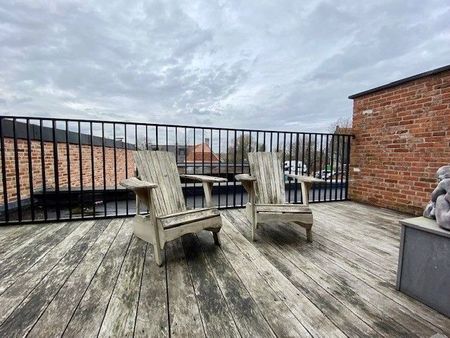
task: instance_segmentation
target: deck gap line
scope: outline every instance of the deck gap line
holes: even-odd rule
[[[351,272],[342,263],[337,260],[333,263],[340,268],[353,276],[357,279],[364,283],[366,285],[382,295],[387,298],[399,305],[402,308],[406,310],[405,313],[408,314],[412,311],[398,300],[384,293],[380,292],[380,290],[376,288],[372,284],[367,282]],[[430,325],[440,331],[442,330],[441,328],[420,315],[417,315],[417,313],[413,313],[418,316],[420,321],[428,323]],[[327,258],[320,250],[318,254],[325,258]],[[383,280],[377,278],[378,281],[383,282]],[[376,278],[376,275],[371,274],[371,276],[375,276]],[[393,288],[396,286],[394,285],[391,287]],[[411,316],[413,315],[411,312]],[[422,303],[419,304],[423,305]]]
[[[197,298],[195,290],[194,283],[191,270],[188,263],[186,259],[186,252],[185,247],[182,242],[181,237],[179,240],[183,249],[184,255],[185,256],[184,259],[186,261],[187,269],[189,272],[189,279],[190,279],[193,292],[199,312],[199,316],[202,324],[204,336],[207,337],[205,323],[204,324],[202,313],[200,309],[199,302]]]
[[[145,266],[147,252],[149,244],[147,243],[146,243],[144,252],[144,256],[142,265],[143,265],[142,273],[140,279],[139,286],[139,290],[137,300],[136,312],[135,317],[133,329],[133,337],[135,337],[136,332],[135,334],[136,325],[139,309],[140,298],[142,285],[143,277]]]
[[[165,265],[164,263],[165,270],[165,274],[166,294],[166,302],[167,308],[166,313],[167,311],[168,329],[168,334],[169,338],[172,336],[171,329],[171,321],[170,312],[169,293],[168,273],[167,253],[166,247],[164,247],[164,255]]]
[[[59,288],[58,289],[58,290],[51,299],[49,303],[45,307],[31,327],[27,332],[25,336],[28,336],[40,319],[47,309],[48,307],[56,297],[67,281],[84,259],[86,255],[91,249],[91,246],[84,254],[81,259],[75,266],[74,268],[63,282]],[[109,226],[106,226],[96,239],[93,244],[95,244],[106,229]]]
[[[40,261],[46,257],[53,249],[63,241],[64,241],[66,237],[67,237],[78,228],[79,225],[78,225],[64,237],[62,238],[60,242],[57,243],[53,246],[47,251],[37,260],[29,267],[20,274],[23,275],[25,274],[31,269]],[[12,283],[4,290],[0,293],[0,296],[5,292],[12,286],[17,282],[17,279]],[[76,223],[82,223],[77,221]],[[65,222],[66,225],[69,222]],[[59,261],[55,264],[55,265],[59,263]],[[76,244],[75,242],[74,246]]]
[[[350,273],[346,270],[342,268],[342,267],[338,265],[339,268],[345,271],[350,274],[354,277],[361,281],[366,285],[370,287],[376,291],[378,293],[382,295],[380,296],[386,297],[385,295],[376,289],[369,285],[364,281],[360,279],[352,273]],[[389,317],[390,319],[395,322],[400,326],[404,328],[406,331],[410,331],[409,330],[404,324],[397,321],[398,320],[390,316]],[[329,273],[327,271],[323,269],[318,265],[317,265],[313,262],[311,263],[317,267],[317,268],[321,270],[326,274],[327,274],[332,278],[334,279],[336,278],[332,275],[328,274]],[[375,328],[374,330],[377,332],[378,332]],[[295,263],[293,264],[297,266]],[[355,315],[359,316],[355,313]],[[320,255],[323,256],[323,254]],[[388,297],[387,297],[387,298],[391,299]]]
[[[84,297],[92,282],[102,264],[103,264],[104,260],[108,253],[112,245],[115,241],[117,237],[125,222],[125,220],[122,220],[122,223],[113,239],[110,244],[107,250],[101,260],[93,275],[78,302],[72,313],[70,318],[67,323],[61,335],[62,336],[63,336],[67,329],[75,313]],[[112,219],[108,225],[109,227],[109,224],[113,221]]]
[[[47,275],[53,271],[53,270],[67,254],[70,250],[70,248],[53,266],[35,285],[30,291],[14,308],[11,312],[9,316],[5,318],[5,319],[0,325],[1,326],[5,323],[14,312],[16,308],[20,306],[27,298],[36,288]],[[89,229],[86,233],[86,234],[79,238],[72,247],[73,247],[89,233],[91,229]],[[94,226],[95,222],[94,222],[91,227],[91,228]],[[14,283],[10,285],[12,286]]]
[[[249,296],[253,301],[255,305],[264,319],[268,326],[271,330],[274,335],[275,336],[276,336],[275,332],[268,321],[265,315],[264,316],[264,312],[254,298],[249,290],[248,290],[246,285],[242,280],[235,268],[231,263],[221,247],[219,247],[225,260],[226,260],[231,268],[235,273],[237,277],[249,295]],[[229,222],[225,215],[229,212],[227,210],[225,214],[224,213],[224,218]]]
[[[315,284],[325,292],[332,298],[346,308],[352,313],[369,327],[382,336],[384,335],[381,333],[363,318],[352,310],[351,308],[338,299],[331,293],[327,289],[322,287],[318,282],[305,271],[300,267],[291,259],[287,257],[284,253],[278,246],[278,244],[273,244],[268,242],[267,240],[263,239],[262,241],[273,248],[279,253],[281,253],[282,257],[286,260],[290,262],[299,270],[311,279],[313,282]],[[333,319],[319,308],[319,311],[323,313],[323,315],[329,319],[336,327],[338,325],[334,323]],[[311,299],[305,294],[306,299],[307,297],[315,306],[315,302]],[[342,333],[349,338],[350,336],[344,332]],[[296,287],[299,292],[303,293],[303,292]],[[330,276],[334,279],[335,278],[327,273]],[[317,266],[316,264],[312,263],[313,265]]]
[[[206,265],[213,275],[218,288],[224,300],[228,310],[239,334],[241,338],[243,336],[242,335],[237,324],[232,311],[229,306],[227,299],[224,294],[219,282],[218,283],[217,277],[215,273],[213,268],[212,268],[208,258],[206,257],[205,252],[202,245],[200,245],[200,250],[205,257],[205,261]],[[197,235],[198,234],[194,234],[194,235],[196,239],[197,243],[200,243],[200,240]]]
[[[120,273],[122,270],[123,264],[127,255],[128,255],[130,246],[134,235],[131,235],[124,255],[123,254],[123,259],[120,265],[119,272],[118,270],[117,278],[115,282],[110,295],[101,321],[99,326],[98,331],[96,336],[99,337],[100,331],[109,306],[110,301],[113,294],[119,278],[120,274]]]
[[[237,248],[246,258],[249,262],[251,265],[256,266],[252,260],[240,249],[238,245],[235,244],[230,236],[227,232],[222,233],[227,236],[229,239]],[[303,323],[295,314],[287,304],[285,304],[287,308],[291,313],[303,327],[308,334],[312,337],[314,337],[314,335],[307,329]],[[278,292],[272,288],[272,286],[268,283],[266,283],[269,288],[271,288],[274,293],[278,296],[280,300],[284,303],[284,300],[280,297]],[[261,275],[261,274],[256,267],[255,269],[261,278],[261,279],[265,280],[264,276]],[[273,263],[267,262],[271,265],[275,268],[272,264]],[[227,220],[230,224],[230,226],[234,226]]]

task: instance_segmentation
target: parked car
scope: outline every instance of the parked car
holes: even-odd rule
[[[315,176],[316,178],[329,179],[335,176],[336,174],[336,172],[334,170],[333,172],[325,170],[323,170],[315,173]]]
[[[306,165],[303,164],[302,161],[285,161],[284,164],[284,172],[287,173],[296,173],[296,169],[297,169],[297,173],[301,174],[303,173],[307,173],[307,169]]]

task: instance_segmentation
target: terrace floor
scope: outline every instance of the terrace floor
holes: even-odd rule
[[[450,319],[395,290],[395,282],[400,230],[398,222],[404,215],[351,202],[312,204],[315,220],[313,244],[307,243],[302,229],[290,224],[263,225],[258,231],[258,242],[248,242],[250,228],[242,209],[223,211],[224,225],[221,235],[222,247],[214,246],[211,234],[207,232],[187,236],[168,245],[165,252],[166,264],[160,268],[154,264],[152,246],[133,236],[129,219],[120,219],[6,227],[0,228],[0,337],[29,336],[49,337],[54,336],[204,336],[214,337],[237,336],[257,337],[262,336],[418,336],[429,337],[436,333],[450,334]]]

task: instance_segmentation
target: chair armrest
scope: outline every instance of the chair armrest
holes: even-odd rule
[[[186,179],[188,179],[198,181],[200,182],[213,183],[227,182],[227,179],[219,177],[203,175],[195,175],[187,174],[183,174],[179,176]]]
[[[134,177],[133,178],[129,178],[122,181],[119,183],[124,187],[130,189],[134,191],[142,189],[153,189],[158,187],[158,185],[154,183],[152,183],[145,181],[139,180],[138,178]]]
[[[290,178],[295,179],[301,182],[308,183],[325,183],[325,180],[317,178],[311,176],[299,175],[286,173],[285,175]]]
[[[244,182],[256,182],[256,178],[251,176],[248,174],[239,174],[234,176],[237,181]]]

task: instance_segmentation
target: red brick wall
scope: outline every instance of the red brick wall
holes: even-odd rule
[[[17,201],[16,177],[16,171],[13,140],[9,138],[5,138],[5,148],[6,178],[8,197],[8,204]],[[20,189],[21,199],[26,199],[30,197],[28,150],[27,140],[19,140],[17,142]],[[42,191],[43,184],[42,175],[41,150],[41,143],[38,141],[31,141],[31,149],[33,188],[36,191]],[[54,160],[54,151],[52,142],[44,142],[45,178],[45,184],[47,189],[55,189]],[[71,189],[80,189],[80,163],[79,148],[77,144],[69,144],[70,171]],[[68,171],[67,150],[66,143],[58,143],[58,167],[59,189],[68,189]],[[92,189],[92,180],[91,149],[89,145],[82,145],[81,160],[83,189]],[[94,168],[94,182],[96,188],[103,188],[103,156],[102,147],[93,146]],[[114,159],[114,148],[105,147],[106,187],[114,187],[115,182]],[[116,163],[117,181],[118,183],[125,178],[125,149],[116,149]],[[127,153],[128,161],[128,176],[134,176],[134,163],[132,151],[128,149]],[[0,204],[3,204],[3,177],[0,169]]]
[[[421,214],[436,184],[435,173],[440,166],[450,164],[450,70],[394,87],[355,98],[353,116],[353,131],[356,137],[352,142],[349,196],[353,200],[415,214]]]

